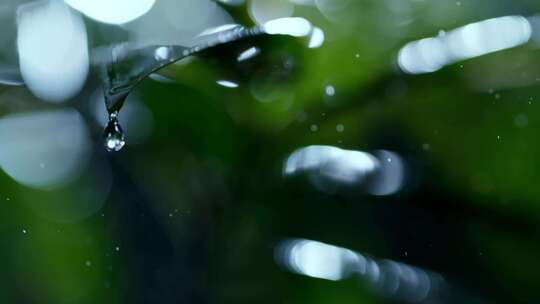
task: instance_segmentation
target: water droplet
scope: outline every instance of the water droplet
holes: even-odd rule
[[[115,249],[115,251],[119,252],[120,251],[120,247],[118,246],[116,246]]]
[[[85,262],[85,264],[87,267],[91,267],[92,266],[92,262],[88,260]]]
[[[104,144],[107,151],[112,152],[117,152],[121,150],[125,145],[125,138],[124,133],[118,121],[117,117],[118,113],[114,112],[110,114],[109,121],[104,131]]]
[[[310,130],[313,132],[317,132],[319,128],[318,127],[317,125],[313,124],[312,126],[311,124]]]
[[[343,124],[338,124],[336,127],[336,131],[340,133],[344,132],[345,128]]]
[[[28,232],[26,229],[22,229],[22,233],[25,234],[29,233]]]
[[[335,87],[331,85],[329,85],[325,87],[325,94],[330,97],[334,96],[336,92]]]

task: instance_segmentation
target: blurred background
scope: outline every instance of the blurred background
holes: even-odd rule
[[[1,0],[0,9],[0,303],[536,303],[540,295],[540,171],[538,167],[540,118],[540,31],[540,2],[529,0],[119,0]],[[132,90],[117,118],[125,133],[120,152],[107,152],[102,133],[108,121],[103,84],[112,79],[121,81],[165,60],[170,64],[148,76]],[[222,44],[177,61],[168,52],[169,46],[198,47],[207,35]],[[258,28],[264,35],[227,40],[219,34],[241,26]],[[124,55],[141,48],[156,50],[133,58]]]

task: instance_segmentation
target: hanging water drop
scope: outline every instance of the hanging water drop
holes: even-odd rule
[[[124,133],[119,123],[117,118],[118,112],[112,112],[109,117],[109,121],[104,131],[104,144],[107,151],[112,152],[117,152],[121,150],[125,145],[125,138]]]

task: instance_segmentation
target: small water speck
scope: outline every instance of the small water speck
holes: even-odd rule
[[[116,246],[115,249],[115,251],[119,252],[120,251],[120,247],[118,246]]]
[[[88,259],[85,263],[85,264],[87,267],[91,267],[92,266],[92,262],[89,260]]]
[[[344,132],[345,128],[343,124],[338,124],[336,127],[336,131],[340,133]]]
[[[325,88],[325,94],[330,97],[334,96],[336,92],[336,91],[335,87],[331,85],[327,85]]]
[[[425,143],[422,145],[422,149],[425,151],[426,151],[430,150],[431,146],[429,145],[431,144]]]
[[[22,229],[22,233],[25,234],[29,233],[28,232],[26,229]]]
[[[317,132],[319,128],[317,125],[314,124],[310,126],[310,130],[313,132]]]

